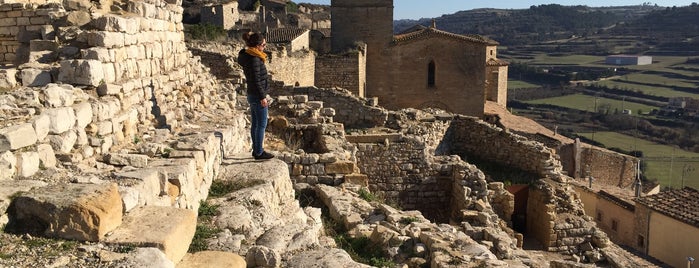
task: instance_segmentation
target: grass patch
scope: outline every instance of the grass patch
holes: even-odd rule
[[[220,197],[224,196],[228,194],[239,190],[245,188],[251,187],[257,185],[263,184],[266,182],[262,180],[235,181],[219,180],[214,180],[211,187],[209,192],[209,196],[213,198]]]
[[[342,224],[337,222],[328,216],[329,213],[327,207],[323,207],[322,219],[325,233],[329,236],[333,238],[338,246],[347,252],[354,261],[376,267],[395,267],[396,264],[382,255],[382,249],[374,244],[366,237],[353,238],[347,235]]]
[[[200,204],[199,211],[198,209],[199,217],[200,217],[204,220],[208,220],[212,217],[217,215],[219,211],[218,212],[218,207],[219,209],[220,205],[212,205],[205,201],[202,201]]]
[[[379,199],[376,195],[362,188],[362,189],[359,190],[358,193],[360,197],[361,198],[368,202],[378,201]]]
[[[221,229],[203,224],[198,224],[196,228],[195,234],[190,245],[188,252],[193,253],[208,250],[208,244],[205,240],[215,236],[222,231]]]
[[[542,86],[534,84],[519,80],[508,80],[507,86],[508,84],[508,89],[514,89],[533,88],[538,88]]]
[[[639,112],[647,113],[654,109],[660,109],[658,107],[626,101],[604,98],[581,94],[573,94],[564,96],[527,101],[525,103],[536,104],[546,104],[584,111],[594,112],[596,107],[598,111],[602,109],[609,109],[610,113],[617,111],[621,112],[625,109],[629,109],[635,114]]]

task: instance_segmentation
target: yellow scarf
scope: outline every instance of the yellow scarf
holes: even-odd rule
[[[249,47],[246,49],[246,53],[253,56],[259,57],[263,62],[263,63],[266,62],[267,56],[267,54],[254,47]]]

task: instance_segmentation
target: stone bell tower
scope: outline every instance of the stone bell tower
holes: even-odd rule
[[[366,95],[372,97],[371,91],[382,90],[390,84],[390,80],[385,75],[386,66],[389,61],[385,52],[393,39],[393,0],[331,0],[331,21],[332,49],[333,53],[341,53],[350,50],[357,49],[357,43],[362,42],[367,45],[366,58]]]

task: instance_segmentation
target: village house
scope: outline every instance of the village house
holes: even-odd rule
[[[697,243],[699,239],[699,191],[688,187],[660,192],[658,186],[652,187],[646,187],[638,193],[628,188],[620,188],[608,185],[595,185],[591,188],[583,181],[573,181],[575,189],[584,205],[586,214],[594,218],[598,228],[604,231],[614,243],[632,248],[673,267],[687,267],[688,258],[697,258],[699,254],[699,247]]]

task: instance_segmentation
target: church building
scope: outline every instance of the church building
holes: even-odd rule
[[[362,43],[366,44],[365,84],[361,84],[361,89],[354,92],[364,92],[364,97],[378,97],[380,105],[389,109],[434,107],[460,114],[483,117],[486,101],[491,101],[505,107],[507,97],[507,77],[508,63],[497,59],[497,42],[479,35],[461,35],[438,30],[434,22],[430,27],[417,26],[395,36],[393,32],[393,0],[331,0],[332,38],[332,52],[341,53],[358,47]]]

